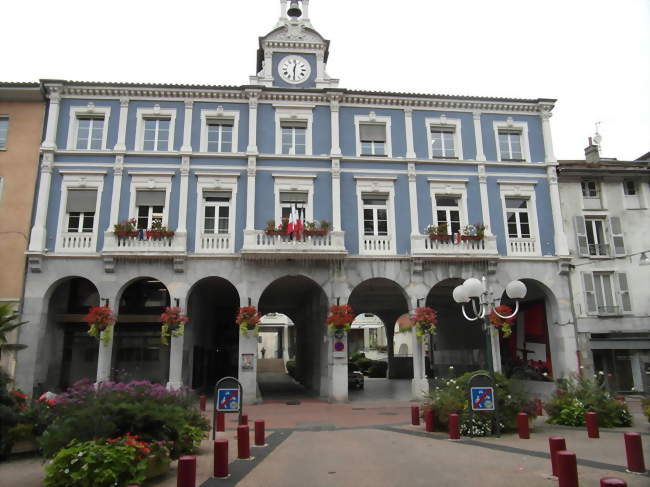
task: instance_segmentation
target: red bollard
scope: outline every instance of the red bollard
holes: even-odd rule
[[[239,425],[248,425],[248,415],[244,414],[242,414],[239,419]]]
[[[425,411],[424,415],[425,421],[425,428],[427,432],[433,432],[434,430],[434,414],[432,409],[428,408]]]
[[[587,428],[588,438],[599,438],[598,416],[596,412],[586,412],[585,415],[585,421]]]
[[[460,439],[459,416],[459,415],[455,413],[451,413],[449,416],[449,429],[448,427],[449,435],[449,439],[456,440]]]
[[[206,411],[206,396],[204,395],[200,395],[199,398],[199,405],[200,411]]]
[[[412,425],[420,425],[419,408],[418,406],[411,406],[411,413]]]
[[[542,402],[540,398],[535,398],[534,400],[535,410],[535,414],[536,416],[540,416],[543,415],[543,409]]]
[[[553,476],[558,477],[557,454],[558,451],[566,450],[566,443],[564,437],[553,436],[549,438],[549,445],[552,467],[552,472]]]
[[[517,416],[517,425],[519,437],[521,439],[529,439],[530,435],[528,417],[527,413],[520,412]]]
[[[564,450],[557,452],[558,476],[559,483],[558,487],[578,487],[577,461],[575,453]]]
[[[225,413],[221,412],[217,412],[216,417],[216,431],[223,432],[225,431]]]
[[[214,441],[214,464],[213,471],[214,477],[220,478],[224,478],[228,477],[229,473],[228,468],[228,439],[218,439]]]
[[[642,443],[640,434],[635,432],[624,433],[625,446],[627,459],[627,468],[629,472],[645,473],[645,467]]]
[[[255,446],[265,446],[265,421],[260,419],[254,421],[255,433]]]
[[[178,459],[177,478],[177,487],[196,487],[196,457],[192,456],[183,456]]]
[[[624,481],[620,479],[611,477],[604,477],[600,479],[600,487],[627,487],[627,483]]]
[[[239,425],[237,429],[238,451],[238,459],[246,459],[250,458],[250,448],[249,427],[245,425]]]

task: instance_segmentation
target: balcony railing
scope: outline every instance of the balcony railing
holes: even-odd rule
[[[588,244],[589,250],[589,254],[592,256],[609,256],[609,245],[607,244]]]
[[[613,316],[620,315],[622,314],[620,306],[598,306],[598,315],[601,316]]]
[[[225,233],[213,233],[211,234],[203,234],[198,238],[196,250],[197,253],[233,253],[233,236]]]
[[[469,256],[482,257],[495,256],[498,254],[496,244],[496,240],[494,236],[487,236],[482,239],[467,239],[456,242],[453,238],[432,240],[428,235],[413,235],[411,238],[411,253],[415,256]]]
[[[59,250],[63,252],[95,252],[96,248],[96,238],[94,233],[86,232],[69,232],[61,233]]]
[[[508,248],[508,256],[534,256],[538,255],[537,243],[535,238],[508,238],[507,242]]]
[[[108,232],[105,236],[105,240],[104,251],[112,253],[135,254],[147,255],[152,254],[164,254],[185,252],[185,238],[179,238],[179,235],[151,237],[147,239],[146,236],[119,236],[112,232]]]
[[[344,240],[344,232],[331,232],[325,235],[303,235],[298,239],[292,238],[288,235],[268,235],[262,230],[245,231],[244,245],[241,251],[242,255],[247,257],[268,258],[318,258],[329,259],[347,255]]]
[[[360,254],[367,255],[395,255],[395,250],[392,241],[392,236],[371,236],[363,235],[361,241],[360,250]]]

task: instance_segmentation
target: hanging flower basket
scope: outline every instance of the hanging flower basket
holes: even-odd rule
[[[254,336],[259,336],[259,323],[261,318],[256,307],[254,306],[247,306],[245,307],[240,307],[236,319],[237,326],[239,324],[241,336],[249,336],[250,332],[254,333]]]
[[[511,325],[514,321],[515,317],[504,319],[499,316],[493,311],[488,316],[491,325],[496,327],[500,330],[504,338],[506,338],[510,336],[512,332]],[[505,316],[509,316],[513,313],[513,309],[510,307],[505,305],[501,305],[494,308],[498,313]]]
[[[189,318],[181,313],[181,309],[178,307],[166,307],[165,312],[160,315],[160,320],[162,324],[161,331],[161,342],[165,345],[169,345],[169,337],[182,337],[184,334],[184,325],[189,322]]]
[[[437,315],[436,311],[429,307],[420,307],[416,309],[412,319],[415,325],[416,332],[416,336],[419,341],[423,341],[424,337],[433,335],[436,333]]]
[[[411,332],[414,326],[414,321],[408,313],[406,313],[402,315],[397,319],[398,329],[399,327],[399,333]]]
[[[342,333],[351,329],[351,324],[354,319],[354,312],[350,305],[335,305],[329,308],[330,314],[325,321],[325,325],[328,326],[328,330],[329,334]]]
[[[90,308],[89,313],[82,318],[89,326],[88,335],[100,340],[104,346],[109,344],[111,337],[111,328],[117,320],[115,317],[111,308],[107,306],[95,306]]]

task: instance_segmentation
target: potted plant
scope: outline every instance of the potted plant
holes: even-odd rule
[[[324,236],[328,234],[330,230],[330,223],[326,220],[322,220],[320,223],[316,222],[306,222],[304,226],[304,230],[303,232],[305,236]]]
[[[448,241],[452,239],[452,236],[448,234],[448,224],[444,222],[437,225],[430,225],[427,227],[427,231],[431,240]]]
[[[484,240],[484,234],[486,226],[482,224],[477,223],[472,225],[468,225],[463,228],[463,233],[461,237],[462,240]]]
[[[408,313],[404,313],[397,319],[397,323],[399,328],[399,333],[411,332],[414,326],[414,322],[412,318]]]
[[[237,325],[239,325],[241,334],[244,336],[249,336],[249,332],[253,332],[255,336],[259,336],[259,323],[261,318],[255,306],[247,306],[239,308],[236,320]]]
[[[345,331],[349,331],[351,328],[351,324],[354,319],[354,312],[350,305],[335,305],[329,308],[330,314],[326,320],[325,325],[328,326],[328,330],[330,334],[339,334]]]
[[[89,325],[88,335],[100,340],[105,347],[110,342],[111,336],[111,328],[117,320],[114,315],[112,309],[108,306],[93,306],[90,309],[88,314],[84,316],[83,320]]]
[[[416,331],[416,336],[419,341],[423,341],[423,338],[428,335],[433,335],[436,333],[437,315],[436,311],[429,307],[420,307],[415,310],[412,320],[414,323]]]
[[[119,222],[114,225],[114,231],[115,235],[119,238],[134,237],[138,235],[136,227],[136,218],[131,218],[126,220]]]
[[[514,322],[515,317],[507,319],[502,318],[495,313],[493,310],[488,317],[491,324],[496,327],[500,330],[504,338],[506,338],[510,336],[512,332],[510,325]],[[494,308],[498,313],[504,316],[508,316],[513,314],[513,309],[506,305],[501,305]]]
[[[158,240],[164,238],[173,237],[175,233],[174,231],[169,229],[165,226],[163,226],[161,220],[155,220],[152,224],[151,230],[149,232],[151,239]]]
[[[189,320],[189,318],[181,313],[181,309],[178,307],[166,307],[165,312],[160,315],[160,320],[162,324],[161,331],[161,340],[164,345],[169,345],[169,337],[180,337],[184,335],[184,326]]]

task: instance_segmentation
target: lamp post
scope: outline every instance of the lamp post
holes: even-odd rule
[[[481,280],[474,278],[469,278],[453,290],[453,298],[455,302],[461,304],[463,316],[469,321],[473,321],[482,320],[484,330],[486,337],[486,360],[490,375],[494,381],[495,368],[492,351],[491,328],[491,324],[489,320],[489,315],[493,312],[502,319],[509,319],[513,317],[518,313],[519,307],[519,300],[525,297],[527,290],[525,284],[518,280],[511,281],[506,287],[506,293],[509,298],[515,300],[515,308],[512,314],[508,316],[501,315],[496,309],[497,305],[492,291],[487,288],[485,275]],[[465,308],[465,303],[471,303],[471,317],[467,312]]]

